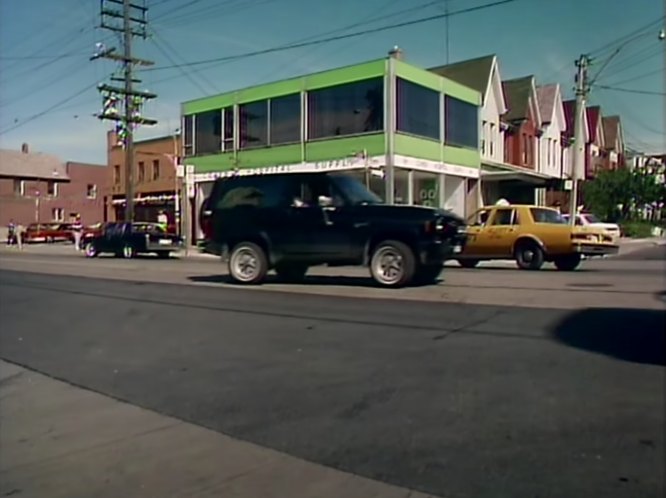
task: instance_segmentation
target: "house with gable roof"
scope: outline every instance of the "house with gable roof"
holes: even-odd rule
[[[521,147],[512,135],[521,121],[520,115],[525,113],[519,109],[522,97],[513,94],[509,95],[514,98],[514,107],[512,111],[501,77],[498,60],[494,54],[432,68],[429,70],[478,91],[482,94],[480,117],[481,187],[483,204],[492,204],[503,197],[512,202],[534,202],[535,188],[546,184],[547,178],[535,169],[513,160],[520,152],[508,151],[506,147]],[[533,111],[538,117],[538,108]],[[515,86],[510,84],[511,90]]]
[[[603,167],[608,170],[615,170],[624,166],[625,162],[625,152],[624,139],[620,116],[616,115],[601,118],[602,124],[604,143],[605,147],[603,153],[604,164]]]

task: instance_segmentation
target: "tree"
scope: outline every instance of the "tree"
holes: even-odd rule
[[[595,179],[584,184],[583,191],[585,203],[591,211],[603,219],[613,221],[621,221],[631,219],[639,210],[643,210],[647,206],[654,206],[663,201],[666,195],[666,190],[663,184],[656,182],[656,176],[642,171],[634,171],[623,168],[612,171],[601,171]]]
[[[633,175],[631,171],[627,169],[620,169],[613,171],[601,171],[594,180],[585,183],[583,187],[583,191],[585,203],[589,210],[604,220],[617,221],[628,217],[630,208],[633,200]]]

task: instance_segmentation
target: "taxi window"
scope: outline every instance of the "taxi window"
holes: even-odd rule
[[[485,210],[481,210],[472,215],[469,219],[468,222],[469,225],[473,225],[482,226],[486,224],[488,220],[489,216],[489,211]]]
[[[511,225],[514,223],[515,213],[515,209],[497,209],[491,224],[495,226],[502,226]]]
[[[531,208],[530,210],[535,223],[562,224],[566,223],[565,219],[562,216],[558,211],[550,209],[538,208]],[[577,216],[576,220],[576,224],[579,224],[581,222]]]

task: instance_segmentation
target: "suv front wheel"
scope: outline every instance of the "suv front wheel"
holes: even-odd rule
[[[416,263],[414,254],[410,247],[402,242],[390,240],[380,243],[373,252],[370,263],[370,271],[373,279],[382,286],[395,288],[404,286],[410,283],[413,279],[416,269]]]
[[[266,255],[263,249],[256,244],[249,242],[242,242],[233,247],[229,260],[229,273],[232,279],[237,282],[243,284],[255,285],[261,283],[265,278],[268,271],[268,263]]]

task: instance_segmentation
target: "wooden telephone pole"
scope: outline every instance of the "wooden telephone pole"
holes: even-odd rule
[[[134,129],[139,125],[155,125],[158,121],[141,116],[141,110],[146,100],[156,98],[156,94],[135,89],[133,84],[142,82],[132,76],[134,65],[147,66],[153,65],[152,61],[136,58],[132,54],[132,40],[135,35],[145,39],[147,35],[147,8],[144,0],[101,0],[101,28],[123,34],[123,47],[122,54],[117,53],[115,47],[106,48],[103,44],[98,44],[96,53],[90,59],[104,58],[120,62],[122,66],[122,76],[111,76],[111,81],[122,82],[124,86],[115,86],[108,84],[99,84],[98,89],[104,98],[103,111],[95,115],[100,119],[114,121],[116,125],[115,129],[119,145],[123,146],[125,153],[125,193],[126,199],[124,219],[129,222],[134,221]]]

